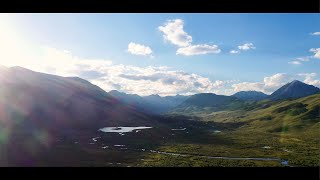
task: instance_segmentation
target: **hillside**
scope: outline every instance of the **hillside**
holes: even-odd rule
[[[320,112],[319,114],[320,106],[320,94],[317,94],[293,100],[286,100],[273,104],[267,108],[258,108],[255,110],[247,113],[247,116],[240,120],[246,119],[248,121],[253,121],[256,128],[262,128],[268,131],[273,132],[286,132],[305,131],[310,128],[314,128],[313,125],[319,126],[320,118]]]
[[[2,118],[9,122],[13,122],[18,117],[23,120],[21,123],[28,122],[28,126],[36,125],[37,123],[52,129],[71,126],[93,126],[98,127],[102,125],[133,124],[144,123],[148,123],[144,117],[144,114],[140,113],[133,108],[125,105],[97,86],[94,85],[85,80],[75,77],[63,77],[40,73],[19,67],[4,69],[0,72],[0,84],[2,88],[0,89],[1,103],[1,107],[4,112],[12,112],[9,114],[1,114]]]
[[[243,100],[256,101],[262,100],[267,98],[268,96],[268,95],[261,92],[255,91],[242,91],[238,92],[232,95],[233,96]]]
[[[194,113],[212,112],[224,110],[232,110],[236,109],[241,108],[244,106],[245,102],[235,97],[230,96],[218,95],[211,93],[199,93],[201,94],[197,94],[193,95],[186,100],[181,104],[169,112],[167,113],[178,114],[190,115]]]
[[[305,97],[293,100],[285,100],[273,102],[274,101],[262,101],[255,104],[253,109],[249,111],[240,110],[236,111],[226,111],[214,112],[210,114],[203,115],[205,121],[212,120],[216,122],[222,122],[226,123],[231,122],[246,122],[251,125],[247,127],[251,127],[257,129],[261,128],[267,131],[274,132],[279,132],[283,130],[288,132],[293,131],[306,130],[305,128],[313,127],[311,125],[319,124],[320,120],[320,115],[319,111],[320,103],[320,94],[316,94]]]
[[[221,156],[268,157],[277,157],[283,159],[287,159],[291,166],[319,166],[320,146],[319,138],[320,136],[320,94],[315,94],[305,97],[292,100],[283,100],[275,101],[265,100],[251,104],[251,110],[238,109],[233,111],[225,110],[213,112],[211,111],[198,111],[188,114],[197,122],[203,122],[207,124],[207,132],[212,132],[211,139],[205,144],[173,144],[165,146],[160,150],[176,153],[183,153],[196,152],[201,154]],[[205,166],[212,163],[219,166],[242,166],[241,162],[230,165],[230,161],[209,162],[205,160],[196,160],[192,158],[178,158],[172,159],[161,156],[161,160],[154,161],[154,163],[168,165],[182,163],[188,163],[188,161]],[[244,166],[278,166],[265,163],[261,163],[261,165],[250,164],[250,162]],[[179,117],[179,113],[166,114],[172,118]],[[196,138],[203,138],[195,134]],[[150,157],[155,160],[155,155]],[[214,137],[219,138],[219,140],[214,139]],[[213,142],[210,146],[209,141]],[[219,130],[217,135],[216,130]]]

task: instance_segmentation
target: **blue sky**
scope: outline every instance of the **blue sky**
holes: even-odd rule
[[[122,91],[144,95],[156,93],[164,95],[187,94],[188,89],[179,92],[179,83],[183,87],[183,80],[188,81],[192,74],[199,76],[200,88],[191,86],[189,93],[212,92],[220,94],[229,94],[241,90],[257,90],[269,93],[290,80],[297,79],[316,86],[320,86],[320,48],[320,27],[319,14],[144,14],[12,14],[0,17],[5,23],[1,26],[10,26],[10,32],[16,32],[18,39],[16,44],[25,44],[37,57],[42,53],[36,49],[40,47],[45,47],[55,51],[68,52],[71,57],[84,60],[91,60],[96,59],[110,61],[115,68],[121,65],[140,68],[139,73],[127,70],[127,74],[138,76],[134,78],[120,79],[124,84],[118,86],[115,81],[102,75],[96,79],[89,79],[84,75],[83,77],[103,87],[107,90],[116,89]],[[140,83],[155,83],[154,86],[161,86],[161,82],[168,82],[168,77],[171,83],[163,83],[167,87],[157,88],[163,90],[167,88],[172,89],[164,93],[154,90],[131,87]],[[143,77],[144,71],[148,66],[156,68],[166,66],[167,70],[149,72],[150,78]],[[67,75],[71,73],[61,72],[62,67],[58,70],[50,72],[41,67],[29,66],[35,70],[63,75]],[[189,74],[190,77],[180,77],[179,73],[173,74],[180,71]],[[91,68],[101,74],[111,69],[99,70]],[[86,74],[78,70],[71,75]],[[129,87],[124,87],[126,83],[134,83]],[[130,52],[128,45],[133,42]],[[41,63],[47,60],[42,57]],[[231,49],[238,53],[230,53]],[[189,37],[193,40],[183,39]],[[116,86],[111,86],[106,83],[113,84]],[[69,61],[67,57],[62,59]],[[23,65],[17,61],[17,65]],[[24,65],[28,64],[26,59]],[[55,68],[59,68],[56,64]]]

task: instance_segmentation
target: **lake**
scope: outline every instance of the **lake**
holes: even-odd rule
[[[140,130],[152,128],[153,127],[149,127],[142,126],[138,127],[106,127],[99,129],[99,131],[106,132],[124,133],[131,132],[136,131],[134,130],[140,131]]]

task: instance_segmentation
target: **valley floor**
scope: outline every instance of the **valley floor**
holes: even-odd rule
[[[314,132],[294,134],[284,132],[266,133],[248,127],[244,124],[188,121],[172,121],[168,127],[156,127],[138,132],[126,133],[122,135],[118,133],[106,133],[97,131],[87,132],[89,131],[77,132],[71,136],[56,138],[54,145],[44,153],[29,156],[33,161],[27,162],[8,160],[6,165],[2,163],[2,166],[109,166],[124,166],[128,167],[133,166],[144,167],[151,166],[155,167],[164,166],[168,167],[187,166],[197,167],[214,166],[232,167],[245,166],[257,166],[261,167],[282,166],[319,166],[320,152],[319,132],[315,132],[319,129],[319,123],[314,128]]]

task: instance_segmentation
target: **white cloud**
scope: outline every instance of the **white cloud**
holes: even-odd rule
[[[294,77],[290,75],[283,73],[278,73],[271,76],[263,78],[263,82],[243,82],[231,85],[233,87],[235,92],[241,91],[245,91],[252,90],[264,92],[264,93],[269,94],[273,92],[282,86],[291,81],[294,80]]]
[[[291,75],[283,73],[278,73],[271,76],[267,77],[264,78],[262,82],[245,82],[237,83],[232,85],[234,92],[243,91],[247,91],[252,90],[259,91],[263,92],[267,94],[270,94],[282,86],[296,79],[299,80],[303,81],[304,83],[320,87],[320,80],[314,78],[318,75],[315,73],[304,73],[293,75]],[[301,77],[305,77],[302,80]]]
[[[295,59],[295,60],[288,62],[289,64],[298,65],[302,64],[302,62],[306,62],[310,60],[310,58],[314,57],[312,56],[307,56],[303,57],[300,57]]]
[[[305,56],[307,57],[300,57],[295,59],[299,61],[304,61],[305,62],[310,60],[310,56]]]
[[[232,50],[228,53],[235,54],[239,53],[241,52],[236,50]]]
[[[260,82],[240,82],[242,83],[237,83],[232,85],[233,89],[234,87],[234,92],[245,91],[250,91],[252,90],[264,92],[264,84]]]
[[[164,39],[179,47],[176,52],[176,55],[182,55],[186,56],[199,55],[216,53],[220,53],[221,51],[217,45],[213,45],[203,44],[193,45],[192,42],[192,36],[185,32],[183,28],[184,28],[184,24],[183,20],[179,19],[174,19],[176,20],[168,20],[163,26],[159,26],[158,28],[163,34]]]
[[[228,52],[231,54],[237,54],[241,52],[242,51],[247,51],[251,49],[255,49],[254,45],[252,44],[254,43],[246,43],[242,45],[239,45],[238,48],[240,50],[232,50]]]
[[[293,81],[294,79],[295,78],[290,75],[285,73],[278,73],[266,78],[265,76],[264,81],[264,88],[265,92],[271,92],[275,90],[289,82]]]
[[[245,51],[252,49],[255,49],[254,45],[252,44],[254,43],[246,43],[237,47],[239,48],[237,49]]]
[[[315,53],[316,54],[312,57],[320,59],[320,48],[311,48],[310,51],[311,52]]]
[[[152,51],[150,47],[139,44],[138,44],[131,42],[128,45],[128,52],[135,55],[144,55],[142,56],[150,55],[150,56],[152,55]]]
[[[312,32],[314,33],[309,33],[312,35],[320,35],[320,32]]]
[[[212,45],[203,44],[199,45],[193,45],[185,47],[182,47],[177,50],[176,54],[179,55],[191,56],[192,55],[200,55],[213,53],[214,54],[220,53],[221,51],[217,45]]]
[[[301,63],[300,61],[290,61],[289,64],[298,65],[302,64]]]
[[[192,37],[185,32],[183,28],[184,28],[184,24],[183,20],[179,19],[174,19],[176,20],[168,20],[163,26],[159,26],[158,28],[162,33],[163,31],[163,36],[165,40],[169,41],[173,44],[178,46],[183,47],[191,45],[192,39]]]
[[[224,85],[224,81],[210,81],[209,79],[196,74],[192,74],[181,71],[170,70],[170,68],[160,67],[145,67],[123,66],[122,71],[116,74],[106,76],[102,78],[95,80],[94,83],[102,87],[108,91],[113,89],[116,87],[105,86],[111,83],[117,84],[121,88],[116,88],[117,89],[124,92],[142,95],[158,94],[162,96],[180,94],[191,94],[203,92],[218,92],[220,88]],[[108,68],[113,70],[117,66],[113,66]]]
[[[303,62],[311,61],[309,60],[315,58],[320,59],[320,48],[312,48],[308,51],[315,53],[314,54],[313,56],[308,56],[296,58],[294,61],[289,62],[289,64],[301,64]]]
[[[320,88],[320,80],[313,79],[317,76],[317,73],[302,73],[297,75],[304,77],[305,78],[304,81],[305,83],[310,84],[316,86]]]

